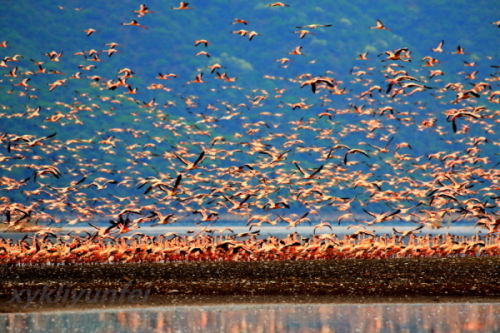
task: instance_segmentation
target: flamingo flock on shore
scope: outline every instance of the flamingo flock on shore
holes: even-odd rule
[[[0,240],[0,264],[106,264],[129,263],[156,263],[198,261],[255,261],[300,260],[355,259],[431,258],[462,257],[487,257],[500,255],[500,236],[489,235],[482,239],[478,236],[467,237],[448,234],[432,236],[428,234],[420,237],[413,233],[399,236],[396,232],[391,235],[376,236],[371,232],[365,232],[339,237],[333,234],[314,235],[308,238],[302,237],[295,231],[283,239],[270,236],[264,239],[257,239],[255,234],[249,233],[215,236],[211,230],[212,235],[201,233],[194,236],[180,236],[172,232],[155,237],[142,234],[127,237],[117,238],[106,236],[76,237],[53,235],[56,240],[50,240],[47,234],[23,239],[15,243],[9,240]]]
[[[8,56],[16,41],[1,41],[1,94],[15,95],[23,101],[23,106],[0,105],[0,118],[5,125],[0,135],[0,219],[6,232],[35,232],[18,242],[0,239],[0,263],[80,263],[254,260],[476,256],[497,256],[500,250],[499,229],[500,178],[497,129],[500,115],[499,65],[490,64],[491,73],[471,72],[445,73],[438,56],[447,51],[444,39],[420,61],[411,58],[411,47],[394,48],[369,58],[367,52],[352,56],[368,67],[349,69],[351,79],[347,84],[335,78],[334,72],[296,75],[286,78],[265,74],[262,79],[273,83],[273,90],[253,88],[232,73],[222,71],[232,67],[204,51],[194,54],[208,62],[190,79],[159,69],[156,77],[142,79],[157,97],[142,102],[135,70],[117,67],[115,78],[97,76],[99,64],[103,53],[108,63],[128,52],[117,43],[107,42],[105,50],[90,49],[72,54],[66,50],[39,52],[46,61],[29,60],[18,54]],[[194,236],[167,235],[152,238],[137,230],[148,226],[178,224],[179,220],[191,222],[203,229]],[[297,63],[313,64],[317,61],[299,44],[291,50],[283,47],[282,54],[291,58],[269,59],[270,65],[280,65],[283,75]],[[470,237],[417,235],[424,231],[440,228],[458,221],[467,221],[483,232]],[[284,239],[256,237],[266,225],[280,225],[291,229],[306,222],[314,227],[314,234],[304,238],[294,232]],[[327,32],[333,24],[312,24],[290,27],[289,35],[299,43]],[[237,18],[228,22],[228,39],[246,35],[251,46],[266,36],[265,32],[230,29],[236,24],[251,28],[252,22]],[[397,221],[416,226],[410,231],[378,236],[370,228]],[[249,231],[241,235],[213,226],[222,219],[246,220]],[[450,54],[467,69],[477,65],[459,45]],[[133,19],[128,23],[116,22],[117,29],[139,29],[143,39],[153,30]],[[326,231],[341,222],[354,228],[354,233],[340,238]],[[87,236],[59,232],[60,227],[73,225],[94,228]],[[194,49],[212,50],[216,45],[209,38],[186,41]],[[63,74],[61,66],[70,57],[82,60],[73,75]],[[90,136],[81,129],[97,116],[107,120]],[[162,13],[143,4],[133,11],[138,19]],[[393,33],[378,20],[364,29],[371,34]],[[207,90],[206,84],[219,94],[209,102],[192,93],[199,89]],[[285,15],[293,6],[276,1],[265,8]],[[199,9],[182,1],[170,10],[198,14]],[[90,28],[76,32],[91,41],[101,31]],[[50,94],[62,91],[68,96],[66,100],[51,101]],[[130,123],[121,124],[122,110],[127,110]],[[166,111],[185,108],[184,116],[176,116]],[[184,83],[172,89],[163,85],[173,81]],[[75,90],[78,81],[87,88],[84,93]],[[44,106],[37,105],[38,95],[44,96]],[[106,221],[106,227],[94,226],[96,221]],[[231,91],[229,101],[222,96],[225,90]],[[47,84],[41,78],[58,77]],[[425,147],[416,147],[423,139]],[[306,91],[308,98],[298,97]],[[160,98],[169,98],[163,105]]]

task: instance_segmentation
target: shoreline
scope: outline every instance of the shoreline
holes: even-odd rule
[[[446,296],[440,297],[413,296],[403,297],[376,297],[370,296],[366,297],[326,296],[217,296],[207,296],[193,295],[191,298],[185,295],[170,298],[164,295],[153,295],[149,300],[148,304],[102,304],[97,305],[93,304],[79,303],[74,306],[69,306],[62,304],[37,304],[31,305],[25,308],[21,306],[18,307],[8,306],[4,303],[0,303],[0,315],[7,314],[40,313],[95,311],[105,310],[110,311],[119,310],[128,311],[132,310],[153,309],[163,308],[167,309],[173,309],[181,307],[219,307],[242,306],[254,306],[297,305],[309,305],[313,304],[322,305],[328,304],[337,305],[343,305],[386,304],[438,304],[468,303],[466,304],[479,303],[483,304],[490,303],[500,303],[500,299],[497,297]]]
[[[57,266],[40,265],[26,266],[0,265],[0,313],[59,311],[63,310],[204,305],[254,304],[270,304],[291,303],[298,304],[321,303],[343,304],[358,303],[421,303],[444,302],[500,302],[500,257],[453,257],[455,258],[391,259],[266,261],[254,262],[183,262],[156,264],[61,265]],[[33,300],[28,306],[28,296]]]

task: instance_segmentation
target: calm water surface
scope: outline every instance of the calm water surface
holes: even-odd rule
[[[478,303],[474,304],[464,303],[448,304],[372,304],[352,305],[348,304],[336,305],[293,305],[289,304],[269,305],[196,306],[151,308],[136,310],[112,310],[16,314],[0,314],[0,332],[117,332],[247,332],[251,333],[262,332],[337,332],[460,332],[500,332],[500,304]]]
[[[296,228],[287,229],[281,226],[266,226],[258,230],[257,228],[251,231],[261,230],[258,238],[265,238],[271,235],[279,238],[283,238],[293,232],[297,232],[304,237],[309,237],[315,233],[317,234],[332,233],[339,237],[353,233],[355,229],[349,229],[345,226],[333,226],[331,230],[325,227],[314,232],[313,227],[309,226],[300,226]],[[135,232],[139,232],[151,236],[156,236],[164,234],[168,232],[174,232],[182,236],[193,235],[204,229],[204,227],[198,226],[155,226],[154,228],[146,226],[120,236],[130,236]],[[471,226],[451,226],[438,229],[423,229],[423,234],[442,235],[449,233],[453,235],[470,237],[476,234],[483,235],[487,233],[478,228]],[[394,227],[399,231],[404,231],[413,229],[417,226],[411,226],[403,225],[401,226],[385,226],[367,227],[368,231],[375,231],[376,235],[381,236],[385,234],[392,235]],[[63,227],[61,233],[65,234],[73,230],[73,235],[87,236],[83,231],[93,232],[96,230],[90,226],[80,226],[76,227]],[[1,232],[0,236],[6,239],[11,239],[15,241],[22,239],[26,235],[31,238],[35,233],[5,233]],[[243,226],[225,225],[218,225],[213,228],[219,228],[230,227],[235,234],[249,231],[248,227]],[[224,235],[230,235],[230,232],[225,232]],[[216,236],[220,236],[220,233],[215,233]]]

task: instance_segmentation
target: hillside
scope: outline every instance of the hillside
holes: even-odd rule
[[[498,225],[498,151],[499,55],[500,29],[493,22],[498,20],[491,1],[479,1],[469,7],[465,1],[306,1],[288,1],[289,7],[271,7],[267,2],[231,1],[192,1],[186,9],[177,9],[179,2],[151,1],[141,14],[135,1],[68,1],[59,6],[50,1],[7,1],[2,14],[0,64],[0,169],[0,213],[7,228],[19,228],[28,220],[86,225],[85,222],[132,219],[131,225],[153,224],[169,214],[208,223],[210,214],[231,219],[245,219],[267,213],[275,223],[293,226],[304,213],[314,221],[337,223],[340,215],[352,213],[344,222],[361,221],[371,225],[397,219],[433,228],[452,221],[463,220],[496,229]],[[387,29],[373,29],[379,19]],[[431,51],[443,40],[442,52]],[[367,52],[365,61],[358,56]]]

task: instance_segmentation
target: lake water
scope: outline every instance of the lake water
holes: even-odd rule
[[[282,226],[266,226],[259,229],[253,229],[251,231],[260,230],[259,238],[265,238],[271,235],[279,238],[283,238],[293,232],[297,232],[304,237],[309,237],[314,234],[319,234],[332,233],[339,237],[351,234],[357,230],[352,228],[349,229],[345,226],[333,226],[331,230],[325,227],[321,229],[314,230],[312,226],[300,226],[296,228],[287,229]],[[204,229],[204,226],[196,226],[160,226],[150,227],[146,226],[120,236],[129,236],[135,232],[139,232],[151,236],[158,236],[170,232],[174,232],[181,236],[193,235]],[[470,237],[476,234],[483,235],[487,233],[478,228],[474,228],[474,226],[452,226],[436,229],[423,229],[423,234],[442,235],[449,233],[456,236],[465,236]],[[379,236],[384,235],[392,235],[394,228],[400,231],[405,231],[416,228],[416,226],[399,225],[397,226],[376,226],[368,227],[367,230],[371,231],[375,230],[375,234]],[[95,229],[90,226],[67,226],[62,228],[61,233],[66,234],[72,230],[73,235],[87,236],[83,231],[95,232]],[[24,233],[0,233],[3,238],[15,241],[22,239],[26,235],[33,236],[33,233],[28,234]],[[248,227],[231,225],[218,225],[216,228],[230,227],[235,234],[249,231]],[[227,231],[222,234],[225,235],[230,235],[231,233]],[[213,235],[222,235],[217,232]]]
[[[29,332],[130,332],[233,332],[237,333],[292,332],[336,332],[436,332],[500,332],[500,304],[480,303],[449,303],[435,304],[424,303],[420,304],[328,304],[294,305],[290,304],[268,305],[195,306],[134,309],[16,314],[0,314],[0,332],[18,333]]]

